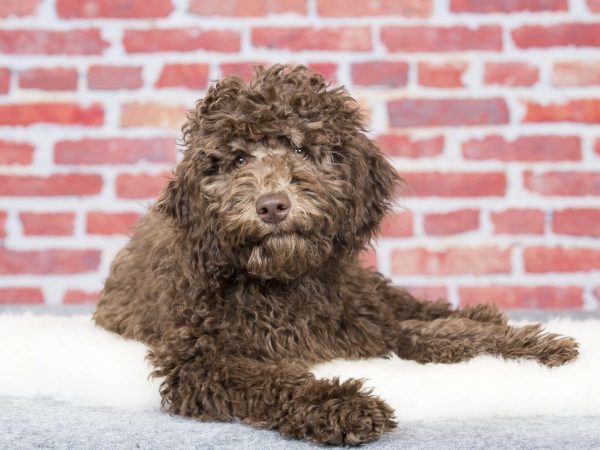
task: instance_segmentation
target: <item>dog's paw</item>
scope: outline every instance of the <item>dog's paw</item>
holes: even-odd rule
[[[541,363],[549,367],[559,366],[567,363],[577,358],[579,354],[578,349],[578,344],[573,338],[562,336],[557,334],[544,332],[542,325],[536,324],[516,328],[510,327],[507,334],[507,340],[508,346],[505,348],[504,357],[509,358],[519,358],[536,359]]]
[[[359,391],[351,394],[332,398],[331,395],[325,395],[322,402],[315,402],[313,398],[308,402],[296,405],[281,430],[285,434],[292,435],[297,438],[309,440],[316,443],[334,445],[355,445],[378,439],[384,432],[396,428],[393,409],[378,397]]]
[[[544,348],[540,355],[539,360],[541,363],[549,367],[561,366],[576,359],[579,355],[578,344],[573,338],[560,336],[555,334],[550,334],[545,336]]]

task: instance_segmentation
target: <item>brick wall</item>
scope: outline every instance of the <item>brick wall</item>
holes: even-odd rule
[[[0,10],[0,302],[92,303],[114,255],[127,240],[126,233],[160,189],[176,160],[176,138],[185,113],[211,81],[225,74],[236,73],[247,77],[253,62],[291,62],[307,64],[349,88],[370,114],[372,133],[409,183],[405,199],[385,225],[375,253],[365,255],[366,264],[375,264],[395,281],[429,297],[445,296],[458,305],[489,299],[505,307],[582,308],[597,309],[600,295],[600,70],[600,0],[279,0],[2,0]]]

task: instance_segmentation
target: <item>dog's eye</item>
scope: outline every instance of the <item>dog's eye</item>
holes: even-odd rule
[[[246,164],[246,158],[242,156],[239,156],[235,161],[235,165],[238,169],[239,168]]]
[[[301,148],[295,148],[294,151],[295,154],[304,158],[306,158],[307,154],[305,150]]]

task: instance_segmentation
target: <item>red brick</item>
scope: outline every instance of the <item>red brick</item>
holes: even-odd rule
[[[142,76],[142,66],[117,66],[93,65],[89,68],[88,77],[88,84],[90,89],[97,90],[137,89],[142,87],[143,83]]]
[[[465,87],[462,78],[468,66],[468,64],[464,62],[450,62],[436,63],[420,62],[418,65],[418,82],[421,86],[441,88],[456,88]]]
[[[7,233],[6,232],[6,225],[7,213],[4,211],[0,211],[0,238],[5,238]]]
[[[121,121],[121,127],[142,127],[146,126],[153,127],[161,127],[178,131],[186,119],[186,108],[182,106],[176,106],[152,102],[134,102],[122,104]]]
[[[539,25],[527,25],[514,29],[511,34],[517,48],[543,48],[561,46],[590,47],[595,47],[600,46],[600,23],[562,23],[562,24],[543,26]]]
[[[523,122],[537,123],[544,122],[565,122],[588,123],[600,123],[600,99],[581,99],[577,100],[566,101],[562,103],[553,103],[545,104],[533,102],[525,102],[526,112]]]
[[[220,68],[222,76],[236,76],[241,78],[247,82],[251,80],[254,76],[257,66],[264,65],[264,62],[253,61],[255,62],[240,62],[224,63],[220,64]]]
[[[101,190],[103,181],[100,175],[90,174],[54,174],[49,176],[17,175],[0,175],[0,195],[5,196],[69,196],[73,195],[77,196],[98,194]]]
[[[168,64],[163,67],[159,78],[155,85],[157,88],[174,87],[181,87],[191,89],[205,89],[208,84],[208,64]]]
[[[428,275],[482,274],[501,273],[510,273],[510,250],[493,247],[478,247],[476,248],[453,248],[437,251],[421,248],[397,249],[392,252],[392,273],[396,275],[415,275],[419,274]]]
[[[489,85],[520,86],[529,86],[533,85],[538,81],[539,77],[538,69],[535,65],[523,62],[486,62],[484,70],[484,84]]]
[[[28,250],[24,251],[10,250],[4,248],[0,248],[0,274],[5,275],[28,274],[70,274],[88,272],[97,270],[99,267],[101,252],[97,250],[49,249],[47,250]]]
[[[354,85],[368,86],[375,85],[393,87],[405,86],[407,82],[408,72],[408,64],[404,62],[378,61],[353,64],[351,69],[352,73],[352,80]]]
[[[165,29],[125,30],[123,44],[128,53],[178,52],[188,52],[200,50],[223,52],[238,52],[240,49],[240,36],[239,32],[230,30],[204,30],[197,28],[172,28]]]
[[[592,12],[600,12],[600,0],[587,0],[588,7],[589,7]]]
[[[554,212],[553,217],[553,233],[580,236],[591,236],[600,237],[600,209],[580,208],[582,209],[568,209]]]
[[[305,15],[307,12],[307,0],[279,0],[275,1],[269,0],[230,0],[226,1],[218,0],[190,0],[190,12],[201,15],[208,16],[252,17],[259,17],[274,14],[287,14],[292,13]]]
[[[39,4],[39,0],[3,0],[0,3],[0,18],[4,18],[13,16],[20,17],[34,15],[37,11]]]
[[[0,164],[5,165],[11,164],[28,165],[32,163],[33,157],[34,147],[30,144],[7,141],[0,140]]]
[[[144,161],[156,163],[174,163],[176,159],[176,143],[174,137],[158,137],[154,138],[137,139],[131,138],[112,138],[86,139],[71,141],[58,141],[55,145],[55,152],[54,161],[59,164],[132,164]]]
[[[479,160],[490,159],[505,161],[544,161],[581,160],[581,139],[577,136],[525,136],[509,141],[500,136],[494,135],[479,139],[472,139],[462,144],[463,156],[467,159],[475,159]]]
[[[120,198],[152,198],[158,196],[161,190],[171,176],[170,172],[157,175],[143,173],[141,174],[122,174],[117,177],[116,186],[117,196]]]
[[[402,211],[404,212],[391,213],[386,216],[381,223],[380,232],[381,236],[386,237],[404,237],[413,235],[413,214],[407,211]]]
[[[364,250],[359,253],[358,258],[360,265],[365,268],[373,269],[377,269],[377,256],[375,250],[371,248],[367,248],[369,249]]]
[[[7,94],[10,88],[10,83],[11,73],[9,69],[5,68],[0,68],[0,94]]]
[[[40,123],[51,123],[61,125],[76,125],[101,126],[103,123],[104,112],[102,106],[98,104],[93,104],[87,107],[72,103],[25,103],[23,104],[6,104],[0,105],[0,126],[17,126],[21,125],[25,126]]]
[[[88,212],[87,217],[86,234],[97,234],[104,235],[119,234],[130,235],[141,214],[134,212],[111,213],[105,212]]]
[[[531,247],[524,250],[525,271],[531,273],[564,272],[583,272],[595,270],[600,270],[600,250],[585,248],[540,247]]]
[[[23,287],[10,287],[6,288],[0,288],[0,305],[17,304],[44,304],[44,299],[43,294],[41,290],[37,288]]]
[[[95,291],[87,291],[76,289],[69,289],[64,293],[62,304],[93,304],[97,303],[100,293],[101,292]]]
[[[424,300],[434,301],[441,299],[448,299],[448,292],[446,287],[442,286],[407,286],[409,287],[404,287],[408,292],[417,298]]]
[[[59,54],[76,55],[100,55],[109,44],[102,37],[99,29],[92,29],[61,31],[52,31],[36,29],[0,29],[0,53],[27,55],[55,55]]]
[[[37,68],[23,71],[19,73],[19,87],[27,89],[35,89],[55,91],[72,91],[77,89],[78,81],[78,75],[76,69],[56,68]]]
[[[521,308],[581,308],[583,305],[583,289],[578,287],[571,286],[567,287],[547,286],[490,286],[486,287],[459,287],[460,306],[464,306],[482,303],[493,303],[502,309]]]
[[[424,218],[424,229],[426,234],[431,235],[448,235],[462,233],[479,229],[479,211],[470,209],[445,213],[426,214]]]
[[[19,215],[23,228],[24,235],[47,235],[51,236],[72,235],[74,230],[74,223],[75,217],[74,213],[65,212],[53,213],[45,213],[21,212]]]
[[[430,138],[414,139],[407,135],[389,134],[385,134],[377,136],[376,140],[380,147],[387,156],[394,157],[414,158],[433,157],[441,155],[444,148],[444,136],[438,136]]]
[[[466,125],[501,124],[508,123],[509,113],[505,100],[500,98],[478,99],[410,99],[406,98],[388,102],[388,110],[391,127],[455,126]]]
[[[600,139],[597,139],[594,146],[595,152],[598,155],[600,155]]]
[[[543,195],[556,196],[577,196],[600,195],[600,172],[555,171],[542,173],[534,173],[528,170],[524,175],[525,186],[527,190]]]
[[[422,26],[383,26],[381,32],[381,38],[383,43],[390,52],[447,52],[477,50],[483,50],[498,51],[502,50],[502,30],[500,26],[488,25],[475,28],[463,26],[444,27]]]
[[[494,196],[504,196],[506,189],[506,177],[504,173],[498,172],[403,172],[402,175],[408,185],[407,195],[422,197],[471,197]]]
[[[335,79],[337,72],[338,68],[337,64],[333,63],[323,62],[314,62],[308,64],[308,67],[314,71],[324,76],[326,80],[331,80]]]
[[[600,85],[600,61],[573,61],[571,62],[559,62],[554,64],[552,74],[552,82],[554,86],[589,86]]]
[[[254,28],[252,32],[252,44],[256,47],[260,47],[300,51],[304,50],[359,52],[372,50],[371,33],[370,27],[365,26],[355,27],[330,27],[322,28],[300,27],[292,27],[280,28],[276,27]]]
[[[544,234],[544,225],[545,219],[543,211],[528,209],[509,209],[504,211],[491,213],[491,219],[494,229],[494,233],[499,234]]]
[[[433,7],[432,0],[381,0],[359,1],[335,0],[318,0],[317,7],[317,13],[322,16],[343,17],[383,16],[426,17],[431,15]]]
[[[450,9],[453,12],[490,13],[503,13],[520,12],[567,11],[568,9],[568,0],[487,0],[483,1],[479,0],[451,0]]]
[[[166,17],[174,10],[170,0],[57,0],[56,7],[59,17],[66,18],[113,18],[134,19]]]

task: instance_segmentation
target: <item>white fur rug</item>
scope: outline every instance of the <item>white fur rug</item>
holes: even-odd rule
[[[317,377],[365,378],[376,394],[387,400],[394,409],[399,420],[507,416],[568,415],[600,415],[600,320],[574,321],[563,319],[547,323],[547,330],[575,337],[579,341],[581,354],[577,361],[566,366],[550,369],[531,361],[506,361],[490,357],[479,357],[464,363],[452,365],[431,364],[423,365],[395,358],[358,361],[336,361],[315,367],[313,371]],[[105,406],[140,410],[157,409],[160,404],[158,389],[161,380],[148,380],[150,369],[144,358],[147,349],[143,344],[123,339],[94,326],[88,316],[66,317],[0,314],[0,395],[27,397],[47,397],[86,406]]]

